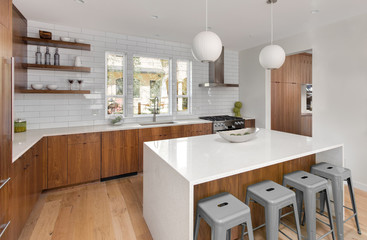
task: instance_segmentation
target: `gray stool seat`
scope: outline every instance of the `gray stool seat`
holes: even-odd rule
[[[297,207],[296,196],[294,192],[272,181],[267,180],[262,182],[258,183],[252,185],[247,188],[246,201],[245,203],[248,205],[251,199],[252,200],[263,206],[265,209],[265,216],[266,220],[265,224],[266,228],[266,240],[277,240],[278,238],[279,227],[280,219],[280,213],[283,208],[292,205],[294,209],[294,212],[297,230],[298,238],[300,240],[301,236],[299,220]]]
[[[228,193],[224,192],[198,201],[197,207],[196,222],[194,232],[194,239],[197,240],[200,224],[201,217],[205,220],[211,228],[212,232],[212,239],[219,240],[230,239],[230,229],[238,225],[242,225],[242,238],[243,240],[244,227],[247,226],[249,236],[250,240],[254,240],[252,226],[250,208],[232,195]]]
[[[311,169],[311,173],[323,177],[327,179],[331,179],[335,177],[340,177],[344,180],[346,180],[351,177],[351,170],[346,168],[333,165],[328,163],[323,162],[312,166]]]
[[[348,219],[346,221],[354,217],[358,233],[361,234],[358,218],[357,210],[352,182],[351,170],[346,168],[323,162],[324,163],[319,163],[311,167],[311,173],[317,175],[326,179],[330,180],[332,185],[334,205],[336,218],[336,223],[338,239],[344,239],[344,226],[343,207],[353,211],[354,214]],[[344,181],[347,181],[352,205],[353,209],[343,206]],[[323,212],[325,204],[325,198],[324,194],[320,194],[320,211]]]
[[[335,240],[335,236],[333,223],[331,215],[329,194],[328,187],[328,182],[324,179],[318,176],[309,173],[304,171],[297,171],[284,175],[283,182],[283,186],[289,186],[295,189],[296,193],[299,216],[301,219],[301,215],[303,202],[304,199],[305,205],[305,214],[307,230],[307,239],[312,240],[316,240],[316,194],[320,192],[324,192],[326,197],[330,230],[327,234],[323,235],[320,239],[324,237],[329,234],[332,234],[333,239]]]

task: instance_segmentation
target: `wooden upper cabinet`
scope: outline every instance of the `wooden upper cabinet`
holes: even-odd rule
[[[102,161],[101,168],[102,178],[104,178],[130,173],[138,172],[139,156],[138,157],[139,149],[139,130],[123,130],[125,131],[106,132],[102,133]]]
[[[0,24],[4,26],[2,27],[9,28],[10,28],[11,18],[11,11],[12,1],[10,0],[0,0]]]
[[[47,176],[48,184],[48,188],[54,188],[64,186],[68,184],[68,172],[67,174],[68,166],[68,136],[54,136],[47,138],[48,145],[47,149],[48,159],[48,172]]]
[[[300,72],[301,76],[300,77],[301,81],[299,82],[302,84],[312,84],[312,56],[313,55],[309,54],[304,53],[306,54],[301,54],[301,57],[300,62],[301,60]]]
[[[300,84],[312,84],[312,54],[304,53],[299,54],[287,56],[285,61],[282,67],[271,72],[271,82],[295,83]]]
[[[23,63],[27,63],[27,55],[28,57],[27,47],[26,43],[23,41],[23,37],[27,37],[27,20],[17,8],[13,4],[12,11],[12,16],[13,14],[12,21],[12,38],[13,46],[12,51],[14,59],[15,66],[14,67],[14,74],[15,74],[14,78],[15,82],[14,83],[16,91],[18,91],[18,89],[22,89],[27,88],[27,69],[23,67]]]
[[[101,147],[101,133],[91,133],[89,134],[83,134],[69,135],[68,138],[67,172],[69,185],[97,180],[100,179]]]

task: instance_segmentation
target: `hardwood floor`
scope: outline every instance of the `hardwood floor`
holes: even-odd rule
[[[33,210],[19,239],[24,240],[51,240],[95,240],[99,239],[110,240],[150,240],[152,238],[142,215],[143,174],[140,174],[136,176],[104,182],[98,182],[56,190],[49,191],[41,195],[40,199]],[[367,193],[356,190],[357,206],[358,206],[360,223],[363,235],[358,235],[355,229],[354,221],[350,221],[345,224],[345,240],[367,239]],[[265,228],[255,232],[255,240],[265,240]],[[318,228],[317,232],[321,235],[327,232],[327,228],[318,222]],[[282,229],[296,240],[295,234],[281,226]],[[349,195],[346,199],[346,203],[350,206]],[[279,233],[279,239],[287,239]],[[285,221],[292,225],[292,221]],[[303,234],[307,234],[303,228]],[[346,216],[351,215],[347,212]]]

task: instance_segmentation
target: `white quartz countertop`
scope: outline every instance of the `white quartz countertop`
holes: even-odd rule
[[[43,137],[74,134],[90,133],[95,132],[103,132],[124,130],[135,129],[170,126],[185,125],[207,123],[212,123],[209,121],[198,119],[190,119],[188,120],[174,120],[175,124],[170,124],[148,125],[142,126],[138,123],[125,123],[119,126],[105,125],[99,125],[80,127],[56,128],[49,129],[31,130],[21,133],[15,133],[13,143],[13,154],[12,161],[15,161]]]
[[[216,134],[186,138],[146,142],[145,145],[149,148],[193,185],[253,170],[294,159],[313,154],[341,147],[344,144],[330,142],[318,141],[312,138],[298,135],[269,130],[261,129],[256,138],[250,141],[242,143],[229,143]]]

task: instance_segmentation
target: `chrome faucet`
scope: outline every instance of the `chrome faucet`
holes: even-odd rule
[[[155,97],[154,100],[153,115],[153,122],[156,122],[156,115],[157,115],[159,110],[158,105],[158,101],[159,101],[158,97]]]

